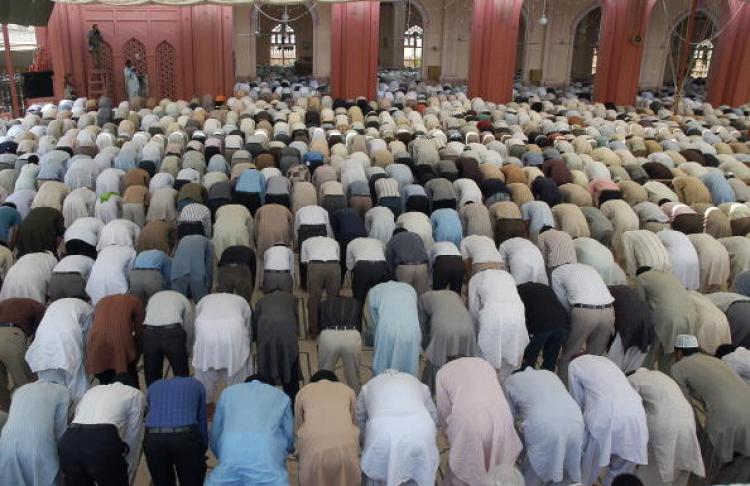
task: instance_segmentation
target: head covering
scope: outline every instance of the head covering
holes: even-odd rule
[[[674,348],[686,349],[697,348],[699,347],[697,337],[693,335],[687,334],[681,334],[676,336]]]

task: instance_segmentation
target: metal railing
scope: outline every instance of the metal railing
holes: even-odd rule
[[[0,113],[12,112],[12,105],[13,107],[10,85],[10,76],[6,73],[0,73]],[[23,96],[23,73],[15,73],[15,77],[14,82],[15,82],[18,101],[21,112],[25,111],[25,100]]]

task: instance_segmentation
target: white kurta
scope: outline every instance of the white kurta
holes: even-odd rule
[[[74,221],[80,218],[89,217],[93,215],[96,198],[96,194],[88,188],[80,188],[71,192],[64,200],[62,211],[66,228],[70,227]]]
[[[517,285],[520,285],[527,282],[533,282],[545,284],[549,284],[545,266],[544,257],[537,246],[527,239],[518,237],[514,237],[503,242],[499,247],[499,251],[509,271],[512,275]]]
[[[549,371],[527,368],[523,371],[513,374],[505,381],[505,389],[514,417],[519,420],[527,456],[536,475],[543,481],[561,482],[565,479],[573,481],[581,481],[581,458],[585,428],[581,411],[556,374]]]
[[[133,266],[136,255],[135,250],[128,246],[109,245],[100,251],[92,269],[86,287],[86,291],[94,306],[103,297],[110,295],[127,293],[129,288],[128,275]]]
[[[609,466],[613,455],[635,464],[647,464],[648,429],[645,412],[641,398],[629,383],[621,370],[604,356],[584,355],[571,361],[568,371],[570,393],[583,411],[586,433],[584,455],[591,457],[593,462],[592,468],[582,470],[582,481],[584,485],[591,486],[599,473],[599,469]]]
[[[134,247],[140,234],[140,227],[132,221],[124,219],[115,219],[110,221],[105,225],[100,234],[96,250],[101,251],[105,246],[116,245],[130,247]]]
[[[709,299],[696,291],[690,291],[689,294],[695,306],[698,316],[698,321],[699,328],[696,336],[700,346],[705,352],[711,355],[715,353],[717,347],[722,344],[728,344],[732,342],[729,322],[725,314]]]
[[[670,255],[671,267],[672,272],[682,283],[687,289],[696,290],[700,287],[700,267],[699,258],[696,250],[687,236],[683,232],[672,230],[662,230],[656,234],[664,245]]]
[[[436,441],[437,412],[428,387],[409,374],[388,370],[373,378],[362,387],[357,402],[357,418],[363,440],[361,469],[368,478],[384,482],[388,486],[397,486],[412,479],[419,486],[433,486],[440,459]]]
[[[0,292],[0,300],[11,298],[29,298],[45,304],[47,299],[47,286],[53,270],[58,261],[50,252],[39,252],[26,254],[20,258],[10,267],[2,284]]]
[[[242,297],[232,294],[218,293],[208,295],[201,299],[196,306],[195,335],[192,364],[194,368],[202,371],[226,369],[229,376],[233,375],[249,363],[251,363],[251,351],[252,333],[251,324],[252,312],[247,302]]]
[[[750,350],[743,347],[738,347],[736,350],[723,356],[722,360],[735,370],[744,381],[750,385]]]
[[[112,424],[117,428],[120,439],[129,446],[129,451],[126,457],[130,482],[134,480],[141,454],[141,447],[144,428],[144,415],[146,400],[142,392],[134,387],[116,382],[112,384],[96,386],[87,391],[76,408],[76,413],[71,423],[78,424]]]
[[[529,341],[528,332],[525,325],[525,310],[523,302],[518,294],[515,282],[508,272],[499,270],[487,269],[473,276],[469,282],[469,310],[478,326],[478,343],[482,356],[497,369],[501,369],[503,361],[515,369],[520,365],[524,349]]]
[[[30,368],[33,372],[38,373],[48,370],[63,370],[65,377],[65,384],[69,389],[72,401],[77,401],[89,387],[90,378],[86,373],[84,365],[85,341],[93,312],[93,308],[83,300],[72,298],[62,298],[50,304],[36,331],[34,340],[27,351],[25,357]]]
[[[689,471],[703,478],[705,472],[701,452],[696,433],[696,424],[692,406],[686,399],[677,383],[661,371],[640,368],[627,379],[642,397],[646,414],[649,436],[649,446],[658,467],[661,481],[670,482],[674,480],[677,471]]]

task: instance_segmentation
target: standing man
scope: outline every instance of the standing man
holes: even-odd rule
[[[598,272],[589,265],[574,263],[560,266],[551,273],[552,287],[560,302],[569,312],[571,325],[569,333],[560,355],[558,372],[563,380],[567,380],[567,367],[571,359],[584,348],[588,354],[601,355],[605,352],[610,338],[614,331],[615,316],[613,308],[614,299]]]
[[[145,423],[146,430],[143,445],[148,467],[154,486],[173,486],[177,477],[180,486],[203,486],[206,470],[206,452],[208,438],[205,389],[201,383],[193,378],[185,376],[177,376],[170,379],[160,379],[149,386],[147,396],[148,412]]]
[[[703,460],[706,467],[706,478],[710,484],[728,484],[736,482],[745,482],[750,476],[750,409],[747,405],[750,401],[750,387],[742,381],[739,375],[720,359],[703,354],[699,348],[697,338],[693,335],[677,335],[674,344],[676,362],[672,365],[671,374],[687,398],[699,402],[706,416],[705,425],[699,429],[699,438],[703,454]]]
[[[648,441],[648,431],[645,412],[642,400],[619,368],[604,356],[584,355],[572,360],[569,369],[569,387],[571,395],[582,409],[586,431],[582,464],[582,483],[586,486],[592,486],[600,475],[601,469],[606,468],[603,486],[611,486],[613,479],[620,473],[632,473],[638,464],[645,465],[648,461],[647,447]]]
[[[514,428],[513,417],[494,370],[491,365],[481,358],[466,357],[449,362],[438,371],[436,379],[436,397],[439,422],[444,429],[450,446],[446,484],[458,486],[483,484],[483,479],[494,466],[500,464],[513,465],[522,449],[522,444]]]
[[[98,24],[93,24],[91,30],[88,31],[86,36],[88,45],[88,50],[92,57],[94,69],[102,69],[103,59],[102,47],[104,40],[102,35],[98,28]]]
[[[580,409],[554,371],[527,368],[508,377],[505,382],[505,389],[513,415],[520,423],[526,452],[522,467],[527,486],[539,486],[552,483],[564,485],[563,481],[581,482],[581,459],[585,430],[583,417]]]

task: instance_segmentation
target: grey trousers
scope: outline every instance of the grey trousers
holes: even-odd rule
[[[278,290],[289,292],[293,292],[294,283],[293,282],[293,278],[290,272],[286,272],[264,271],[263,276],[262,290],[265,294]]]
[[[53,301],[63,298],[78,298],[84,300],[88,300],[88,296],[85,290],[86,284],[86,280],[78,273],[70,272],[64,273],[52,273],[51,277],[48,283],[47,291],[49,299]]]
[[[412,285],[415,289],[418,295],[421,295],[428,290],[428,268],[426,263],[422,264],[410,265],[398,265],[395,270],[395,276],[397,281]]]
[[[318,368],[334,371],[339,360],[343,360],[345,382],[358,393],[361,385],[360,372],[360,368],[362,341],[360,332],[355,330],[323,330],[318,337]]]
[[[589,309],[573,307],[571,311],[571,328],[560,355],[558,363],[558,371],[563,383],[567,384],[568,366],[573,357],[585,348],[586,353],[596,355],[603,355],[606,350],[609,340],[614,331],[615,314],[612,307],[601,309]]]
[[[8,374],[12,378],[15,389],[32,381],[33,375],[28,365],[25,360],[25,355],[27,348],[27,338],[25,334],[21,329],[10,327],[2,327],[0,330],[0,408],[5,411],[9,410],[10,402],[10,392]]]
[[[140,227],[144,227],[146,220],[146,212],[143,203],[126,203],[122,205],[122,218],[133,222]]]
[[[325,263],[319,263],[309,263],[307,270],[307,281],[308,299],[307,303],[308,313],[308,331],[311,338],[315,338],[318,333],[318,310],[322,297],[323,291],[325,291],[327,297],[330,298],[338,295],[341,283],[341,272],[339,262]]]
[[[635,473],[636,476],[642,481],[644,485],[655,486],[686,486],[691,475],[690,471],[684,470],[675,470],[673,480],[669,482],[663,482],[659,471],[659,467],[656,461],[652,448],[649,445],[648,452],[648,459],[649,463],[646,465],[639,465]]]
[[[129,293],[135,295],[145,303],[147,303],[151,296],[165,288],[163,276],[159,270],[149,269],[132,269],[129,275]]]

